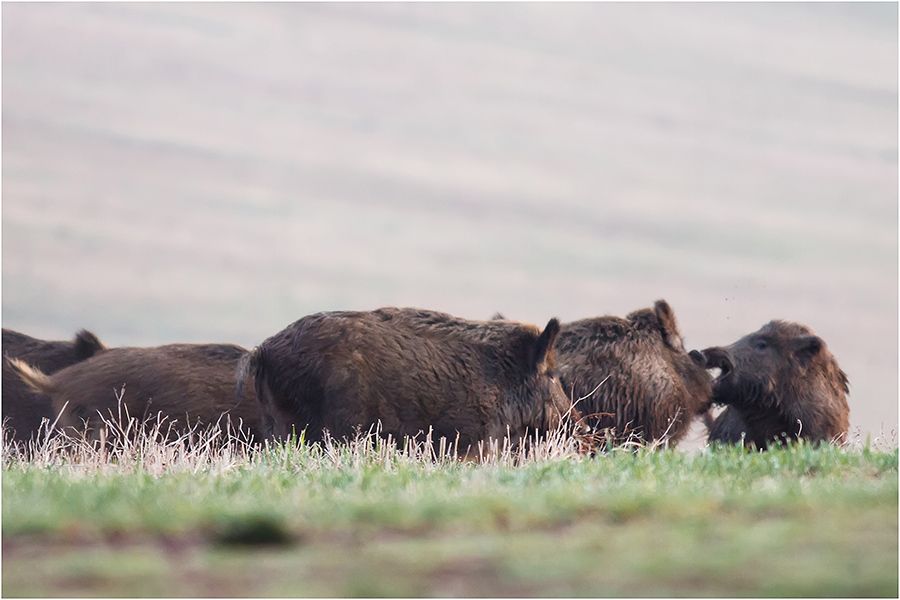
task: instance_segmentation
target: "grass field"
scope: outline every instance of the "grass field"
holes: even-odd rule
[[[898,451],[798,446],[761,454],[720,447],[689,455],[673,450],[619,450],[593,458],[575,456],[565,447],[547,448],[528,459],[505,453],[478,464],[431,457],[361,441],[352,446],[276,448],[250,455],[238,446],[227,445],[183,452],[177,445],[139,445],[111,457],[92,452],[46,448],[30,457],[6,447],[2,480],[3,592],[5,596],[64,595],[200,595],[403,596],[407,595],[762,596],[896,596],[898,591]]]

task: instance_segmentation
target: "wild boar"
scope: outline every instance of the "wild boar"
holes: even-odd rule
[[[307,440],[319,441],[327,430],[337,440],[368,429],[380,422],[381,433],[399,439],[432,431],[432,439],[447,438],[462,455],[482,440],[510,437],[514,442],[529,433],[550,431],[560,423],[570,406],[554,372],[554,344],[560,328],[557,319],[550,319],[543,331],[534,326],[504,321],[472,321],[429,310],[390,307],[364,312],[325,312],[306,316],[266,340],[249,355],[238,375],[238,391],[248,377],[253,376],[269,433],[279,439],[305,430]]]
[[[709,442],[744,443],[762,449],[775,442],[781,443],[799,438],[817,442],[844,442],[849,428],[848,379],[823,340],[808,327],[797,323],[773,320],[757,331],[743,337],[729,346],[709,348],[703,351],[710,367],[719,367],[721,372],[714,382],[713,402],[728,406],[715,421],[709,435]]]
[[[80,330],[72,341],[49,341],[34,338],[19,332],[3,328],[2,333],[2,352],[4,356],[2,371],[2,412],[4,422],[14,441],[23,442],[32,439],[39,430],[43,419],[47,419],[52,422],[56,418],[49,397],[30,390],[15,373],[8,363],[8,358],[17,358],[35,366],[46,373],[54,373],[66,367],[89,358],[107,349],[92,332]]]
[[[635,438],[648,442],[664,440],[674,445],[686,434],[693,419],[708,410],[711,404],[711,378],[706,370],[704,357],[698,351],[686,352],[673,310],[666,301],[660,300],[651,308],[634,311],[624,318],[606,316],[584,319],[562,325],[557,346],[560,379],[567,394],[584,416],[585,423],[597,431],[603,431],[616,443]]]
[[[237,399],[234,394],[234,374],[239,361],[247,352],[239,346],[226,344],[174,344],[157,347],[144,348],[126,347],[110,349],[92,358],[48,375],[22,361],[13,360],[9,363],[20,378],[32,389],[49,397],[55,414],[62,412],[57,427],[65,429],[86,430],[92,435],[97,435],[101,414],[105,419],[120,417],[117,393],[121,395],[124,406],[121,413],[140,421],[155,420],[160,412],[175,424],[174,431],[184,431],[186,427],[216,423],[224,424],[226,415],[234,428],[240,423],[247,433],[258,436],[259,405],[251,389]]]

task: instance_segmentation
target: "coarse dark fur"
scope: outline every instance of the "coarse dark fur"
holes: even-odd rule
[[[226,423],[226,416],[233,428],[240,424],[258,440],[259,407],[252,389],[236,398],[234,392],[234,372],[246,349],[231,344],[173,344],[147,348],[114,348],[48,376],[19,361],[10,361],[14,370],[31,388],[49,396],[56,414],[62,411],[57,427],[83,429],[86,421],[90,434],[96,435],[100,421],[98,413],[107,419],[118,419],[120,414],[117,394],[122,395],[122,417],[129,416],[142,422],[149,420],[155,422],[159,413],[169,418],[164,424],[175,422],[174,431],[184,431],[187,426]]]
[[[705,368],[705,360],[698,351],[686,352],[672,309],[664,300],[658,300],[652,308],[638,310],[622,318],[611,316],[590,318],[563,324],[557,345],[560,378],[565,391],[576,404],[587,424],[596,430],[606,430],[616,444],[635,436],[647,443],[664,439],[675,445],[687,432],[693,419],[711,406],[711,379]]]
[[[366,312],[326,312],[306,316],[264,341],[250,356],[238,373],[238,390],[252,374],[270,433],[279,439],[306,430],[307,440],[321,440],[325,431],[337,439],[353,436],[358,429],[365,431],[380,422],[381,433],[399,439],[424,434],[431,428],[433,441],[445,436],[463,454],[479,441],[510,436],[514,441],[527,434],[555,429],[570,406],[554,372],[554,343],[559,331],[558,320],[550,320],[543,332],[534,326],[504,321],[468,321],[443,313],[421,309],[388,307]]]
[[[2,371],[2,412],[3,420],[14,441],[23,442],[30,440],[39,431],[43,418],[52,422],[56,417],[49,398],[28,388],[8,363],[8,358],[17,358],[35,366],[45,373],[54,373],[66,367],[84,360],[107,349],[92,332],[80,330],[72,341],[49,341],[34,338],[19,332],[3,328],[2,333],[2,352],[4,357]]]
[[[709,418],[703,419],[708,430],[708,442],[712,443],[714,442],[732,444],[739,444],[746,441],[748,445],[750,441],[745,439],[747,435],[748,428],[741,411],[734,407],[727,407],[714,418],[712,409],[708,412]]]
[[[714,403],[727,405],[726,409],[715,421],[710,429],[709,442],[752,444],[762,450],[775,441],[782,442],[802,438],[817,442],[844,442],[849,428],[848,379],[823,340],[808,327],[797,323],[775,320],[726,347],[714,347],[703,351],[711,367],[720,367],[723,360],[728,363],[714,383]]]

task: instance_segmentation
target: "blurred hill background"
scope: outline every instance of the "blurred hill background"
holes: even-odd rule
[[[673,305],[690,348],[729,342],[775,317],[807,323],[825,338],[852,380],[851,426],[877,435],[897,428],[898,300],[897,4],[11,4],[2,5],[2,324],[40,337],[68,338],[80,327],[90,328],[111,345],[147,345],[178,341],[231,341],[250,346],[311,311],[401,305],[431,307],[471,318],[486,318],[496,311],[530,322],[626,313],[664,297]]]

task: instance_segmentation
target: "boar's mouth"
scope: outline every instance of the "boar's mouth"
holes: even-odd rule
[[[720,370],[719,375],[714,379],[713,384],[715,386],[730,376],[734,370],[733,362],[727,351],[722,348],[717,347],[713,347],[701,351],[706,360],[706,368],[711,369],[716,368]]]

